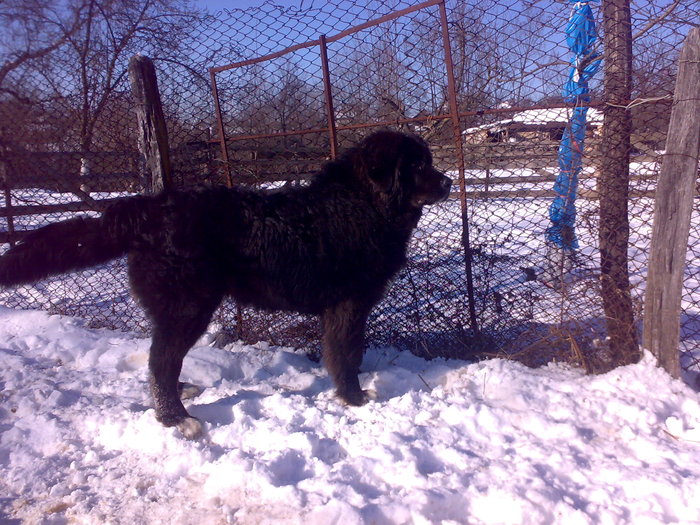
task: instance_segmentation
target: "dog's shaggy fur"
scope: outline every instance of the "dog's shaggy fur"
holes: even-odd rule
[[[366,320],[373,306],[381,299],[387,284],[405,262],[408,241],[424,206],[447,198],[452,181],[432,167],[432,159],[426,143],[416,136],[384,130],[371,135],[324,168],[306,187],[267,192],[236,188],[215,187],[189,191],[167,191],[158,195],[126,198],[110,206],[99,218],[80,217],[50,225],[32,232],[0,258],[0,285],[7,286],[34,282],[47,276],[91,267],[127,253],[131,287],[152,322],[153,332],[149,358],[150,384],[158,420],[167,426],[176,425],[188,437],[199,435],[202,425],[188,414],[180,399],[178,381],[184,356],[206,328],[215,309],[227,294],[243,305],[321,315],[324,364],[335,382],[338,396],[350,405],[361,405],[367,399],[358,382]]]

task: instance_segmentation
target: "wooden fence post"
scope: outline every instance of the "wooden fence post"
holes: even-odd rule
[[[133,95],[135,99],[139,132],[138,143],[142,158],[143,174],[147,193],[156,193],[172,186],[171,168],[169,156],[169,148],[167,130],[159,94],[155,69],[151,60],[147,57],[140,55],[135,55],[130,60],[128,69]]]
[[[13,248],[16,240],[15,233],[14,216],[12,210],[13,206],[12,199],[12,186],[14,177],[12,177],[12,168],[9,159],[4,158],[5,149],[0,146],[0,182],[2,183],[5,201],[4,206],[5,216],[7,224],[7,241],[0,240],[0,242],[8,242]]]
[[[665,152],[657,186],[647,284],[645,296],[643,346],[656,356],[659,364],[674,377],[680,377],[679,344],[682,284],[685,265],[693,202],[695,196],[700,152],[700,27],[695,27],[690,32],[681,52]]]

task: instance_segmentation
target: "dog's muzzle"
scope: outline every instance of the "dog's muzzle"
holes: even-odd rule
[[[452,184],[452,179],[440,173],[440,184],[439,182],[440,190],[440,195],[435,202],[440,202],[445,200],[449,197]]]
[[[444,175],[443,174],[441,184],[445,194],[444,198],[450,197],[449,196],[450,192],[452,183],[452,179]]]
[[[451,179],[438,170],[432,169],[428,172],[424,173],[422,177],[418,179],[416,190],[411,199],[412,204],[419,207],[432,204],[446,200],[449,196],[452,183]]]

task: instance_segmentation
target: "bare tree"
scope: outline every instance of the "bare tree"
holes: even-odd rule
[[[45,60],[37,61],[37,73],[52,87],[57,97],[64,102],[65,111],[73,115],[78,125],[78,147],[82,156],[81,174],[88,174],[90,170],[89,155],[95,142],[98,125],[110,103],[125,95],[127,88],[124,82],[126,77],[128,60],[136,52],[150,50],[163,54],[172,53],[177,50],[177,43],[184,37],[187,27],[195,20],[194,13],[188,10],[188,3],[178,0],[147,0],[143,1],[125,0],[77,0],[85,3],[72,2],[69,7],[81,20],[80,29],[67,37],[66,44]]]
[[[84,4],[77,2],[71,10],[66,11],[51,0],[6,0],[0,4],[0,79],[0,92],[12,94],[15,98],[24,98],[18,89],[9,85],[8,75],[19,70],[29,62],[42,58],[57,50],[79,31],[83,23]]]
[[[347,122],[388,121],[396,121],[406,118],[415,107],[414,91],[417,81],[411,67],[411,61],[406,55],[406,43],[399,38],[400,32],[391,24],[373,28],[373,33],[356,46],[342,52],[348,56],[347,60],[336,58],[337,64],[334,68],[335,89],[334,96],[340,119]]]
[[[230,113],[229,130],[234,134],[256,134],[283,133],[325,126],[325,120],[321,89],[311,81],[304,80],[300,75],[301,69],[291,60],[282,64],[276,63],[256,64],[237,70],[229,77],[222,75],[219,89]]]

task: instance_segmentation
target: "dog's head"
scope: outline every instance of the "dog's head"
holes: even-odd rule
[[[432,156],[426,142],[418,136],[394,131],[379,131],[368,136],[357,147],[357,161],[360,165],[360,170],[373,188],[385,200],[401,207],[409,207],[419,209],[423,206],[445,200],[449,195],[452,180],[432,166]]]

